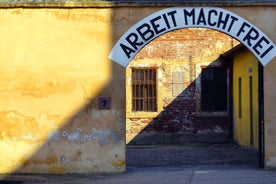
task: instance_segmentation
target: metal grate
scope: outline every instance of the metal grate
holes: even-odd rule
[[[148,111],[150,112],[157,111],[157,100],[156,93],[157,95],[156,86],[156,69],[152,69],[152,68],[148,69],[134,68],[136,69],[132,69],[132,111]]]

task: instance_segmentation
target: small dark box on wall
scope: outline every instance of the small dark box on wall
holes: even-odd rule
[[[111,109],[111,97],[99,97],[98,100],[98,108],[101,109]]]

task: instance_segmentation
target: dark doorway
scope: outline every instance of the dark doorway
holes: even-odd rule
[[[264,90],[263,81],[263,67],[259,62],[259,78],[258,82],[259,90],[258,94],[259,94],[258,100],[259,102],[259,125],[258,129],[259,135],[258,139],[259,143],[259,166],[260,168],[264,168],[264,155],[265,151],[264,142],[265,141],[264,138],[264,95],[263,88]]]

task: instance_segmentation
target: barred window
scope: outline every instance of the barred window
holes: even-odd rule
[[[227,111],[227,93],[228,95],[227,88],[228,90],[227,81],[227,68],[222,68],[216,67],[218,68],[202,68],[201,81],[201,111]]]
[[[156,80],[156,69],[152,69],[152,68],[148,69],[142,68],[133,68],[132,71],[132,111],[145,111],[152,112],[157,111],[157,99]]]

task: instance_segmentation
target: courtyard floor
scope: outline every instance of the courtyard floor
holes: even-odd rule
[[[21,175],[15,174],[7,176],[0,182],[2,184],[89,184],[139,184],[143,183],[156,184],[229,184],[276,184],[276,171],[258,168],[258,152],[253,149],[247,149],[231,144],[216,145],[196,144],[197,145],[173,146],[128,146],[126,154],[127,166],[127,170],[125,173],[109,174],[96,174],[66,175]]]

